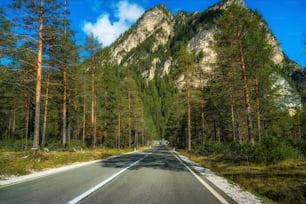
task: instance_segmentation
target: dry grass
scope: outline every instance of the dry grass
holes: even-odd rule
[[[191,155],[183,151],[181,153],[193,160],[212,170],[216,173],[226,178],[230,181],[237,183],[242,187],[262,198],[265,203],[288,203],[292,204],[297,203],[306,203],[306,160],[294,160],[286,161],[271,165],[266,165],[250,164],[246,163],[237,165],[223,159],[223,154],[205,156]]]
[[[14,175],[23,175],[28,174],[34,171],[57,167],[77,162],[82,162],[99,159],[132,151],[131,149],[107,149],[100,147],[93,150],[71,151],[53,151],[49,152],[39,151],[35,156],[30,152],[28,152],[0,151],[0,177]]]

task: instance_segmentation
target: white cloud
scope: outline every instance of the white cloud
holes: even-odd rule
[[[87,22],[86,21],[82,29],[88,36],[91,32],[97,37],[100,43],[104,46],[109,46],[113,42],[135,22],[144,12],[143,8],[136,4],[130,3],[124,0],[117,3],[115,7],[115,15],[119,20],[111,22],[110,18],[108,13],[102,15],[98,17],[95,23]]]

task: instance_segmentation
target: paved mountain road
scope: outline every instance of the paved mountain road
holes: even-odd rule
[[[218,198],[209,191],[183,164],[174,154],[165,147],[156,147],[144,151],[122,155],[108,159],[89,165],[48,176],[17,184],[0,188],[0,203],[99,203],[173,203],[177,204],[182,203],[219,203],[226,202],[230,203],[233,201],[225,201],[223,196]]]

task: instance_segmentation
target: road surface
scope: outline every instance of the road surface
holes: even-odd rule
[[[156,203],[160,204],[165,203],[173,203],[177,204],[182,203],[233,203],[229,199],[209,186],[197,175],[191,172],[189,168],[173,153],[165,147],[162,146],[142,151],[110,158],[93,164],[55,174],[13,185],[0,188],[0,203],[41,203],[45,204],[50,203],[67,203],[71,204],[78,203],[117,203]]]

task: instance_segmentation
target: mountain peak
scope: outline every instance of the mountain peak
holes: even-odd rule
[[[245,0],[222,0],[218,2],[209,9],[214,9],[212,10],[220,9],[225,9],[231,5],[236,4],[234,5],[238,5],[242,7],[246,7],[246,5],[244,1]]]
[[[228,5],[231,4],[236,4],[241,6],[245,6],[245,4],[244,0],[224,0],[221,2],[223,2]]]

